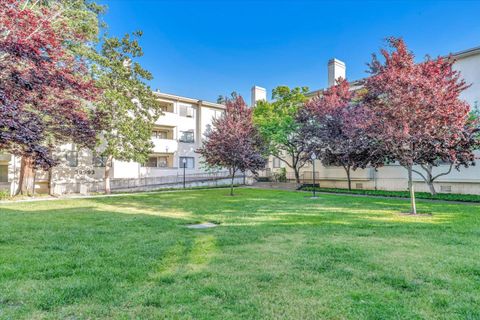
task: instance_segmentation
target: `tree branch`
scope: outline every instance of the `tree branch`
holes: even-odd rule
[[[433,181],[438,178],[445,175],[448,175],[451,171],[453,167],[453,163],[451,163],[449,168],[447,172],[441,173],[433,177],[432,176],[432,181]]]
[[[429,182],[427,178],[420,172],[414,169],[413,168],[412,166],[412,172],[414,172],[421,176],[424,180],[425,182]]]
[[[272,155],[275,157],[286,164],[288,166],[291,168],[294,168],[293,163],[291,164],[286,160],[285,160],[281,158],[277,155]]]

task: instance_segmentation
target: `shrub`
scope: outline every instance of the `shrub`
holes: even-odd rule
[[[0,200],[4,200],[10,198],[10,192],[7,190],[0,190]]]
[[[366,195],[389,197],[409,198],[409,191],[397,191],[375,190],[358,190],[360,189],[352,190],[336,188],[321,188],[317,187],[316,190],[321,192],[349,194]],[[466,194],[451,194],[441,193],[434,195],[424,192],[416,192],[415,196],[419,199],[439,200],[450,201],[473,202],[480,202],[480,195]],[[312,186],[304,186],[299,189],[305,191],[311,191],[313,190]]]
[[[279,171],[274,173],[274,178],[276,182],[285,182],[287,181],[286,172],[286,168],[281,168]]]

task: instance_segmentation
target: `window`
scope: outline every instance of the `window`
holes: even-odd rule
[[[144,165],[144,167],[157,167],[157,157],[149,157],[147,162]]]
[[[211,133],[212,131],[212,126],[211,124],[207,124],[205,128],[205,133],[203,134],[207,135]]]
[[[161,139],[168,139],[168,132],[164,130],[156,130],[152,132],[152,138]]]
[[[194,110],[192,106],[184,105],[180,105],[179,108],[179,112],[180,116],[193,118],[194,116]]]
[[[0,165],[0,182],[8,182],[8,165]]]
[[[166,131],[158,131],[157,133],[157,137],[160,139],[168,139],[168,132]]]
[[[168,168],[169,166],[169,157],[167,156],[151,156],[145,164],[143,164],[143,167],[158,168]]]
[[[168,112],[172,113],[174,108],[172,103],[162,102],[162,105],[160,105],[160,110],[161,108],[162,112]]]
[[[98,155],[95,153],[94,152],[92,159],[92,165],[95,167],[106,167],[107,157]]]
[[[69,167],[77,167],[78,165],[78,152],[76,151],[67,151],[65,154],[65,159]]]
[[[163,168],[167,168],[168,166],[168,157],[166,156],[161,156],[157,158],[157,166]]]
[[[214,110],[214,114],[213,118],[216,119],[218,119],[222,117],[224,113],[224,111],[216,110]]]
[[[281,168],[281,160],[275,157],[273,157],[273,168]]]
[[[182,131],[181,133],[180,142],[193,143],[194,143],[194,132],[192,131]]]
[[[180,157],[179,161],[180,163],[179,167],[182,168],[193,169],[194,167],[194,160],[196,160],[192,157]],[[184,160],[186,161],[184,166]]]

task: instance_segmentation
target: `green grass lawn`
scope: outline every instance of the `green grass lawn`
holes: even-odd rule
[[[371,195],[369,196],[396,197],[410,198],[410,193],[408,190],[402,191],[373,190],[365,189],[352,189],[352,190],[336,188],[322,188],[316,187],[315,190],[321,192],[344,194]],[[480,195],[468,194],[462,194],[440,193],[433,195],[429,193],[425,192],[415,192],[415,198],[420,199],[438,200],[447,201],[470,202],[475,202],[480,203]],[[301,188],[302,191],[313,192],[313,187],[309,186],[306,186]]]
[[[480,206],[424,202],[418,201],[419,210],[433,215],[412,217],[400,214],[409,210],[409,200],[369,198],[321,194],[319,199],[310,199],[302,192],[237,189],[235,198],[227,196],[227,189],[148,193],[113,197],[9,204],[0,206],[0,319],[90,319],[94,318],[147,319],[414,319],[480,319]],[[217,228],[201,230],[186,229],[185,224],[205,221],[221,223]]]

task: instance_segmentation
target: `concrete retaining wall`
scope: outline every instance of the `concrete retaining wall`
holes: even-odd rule
[[[130,192],[149,191],[162,189],[179,188],[183,188],[183,181],[181,182],[175,181],[175,182],[156,184],[142,184],[142,179],[122,179],[121,181],[117,180],[112,180],[112,192]],[[65,184],[55,184],[53,188],[55,194],[59,195],[68,194],[83,194],[100,193],[104,191],[105,186],[103,181],[98,181],[96,182],[81,182]],[[185,188],[206,187],[229,186],[231,182],[231,178],[220,178],[218,179],[208,179],[192,181],[186,181]],[[239,185],[245,184],[249,185],[253,184],[254,180],[252,177],[245,177],[241,176],[234,179],[234,184]]]

